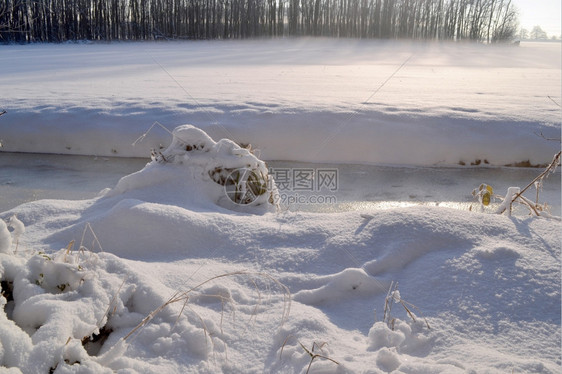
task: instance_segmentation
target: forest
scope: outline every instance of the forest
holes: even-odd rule
[[[490,43],[511,41],[517,33],[518,23],[517,11],[510,0],[2,0],[0,7],[0,43],[60,42],[88,40],[95,41],[129,40],[226,39],[261,38],[307,36],[399,39],[443,40],[468,40]]]

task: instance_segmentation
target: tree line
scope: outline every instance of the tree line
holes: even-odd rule
[[[490,42],[511,40],[517,33],[518,14],[510,0],[2,0],[0,6],[0,41],[9,43],[44,42],[57,42],[87,40],[111,41],[116,40],[197,39],[226,39],[270,37],[313,36],[367,38],[396,38],[434,40],[468,40]]]

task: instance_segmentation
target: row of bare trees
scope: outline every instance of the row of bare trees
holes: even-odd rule
[[[510,0],[1,0],[0,5],[0,42],[60,42],[72,40],[151,40],[160,38],[177,39],[223,39],[261,37],[316,36],[370,38],[445,39],[482,41],[491,42],[509,40],[515,36],[517,28],[517,12]]]

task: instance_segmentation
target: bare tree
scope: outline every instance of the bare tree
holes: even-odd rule
[[[530,33],[530,38],[536,40],[548,39],[547,38],[547,34],[541,27],[537,25],[536,27],[535,25]]]

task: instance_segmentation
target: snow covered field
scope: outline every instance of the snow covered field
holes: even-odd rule
[[[156,121],[170,129],[188,122],[200,127],[215,139],[226,138],[258,148],[262,159],[318,162],[426,165],[455,165],[486,160],[495,166],[527,161],[533,164],[548,163],[559,146],[556,142],[546,142],[535,134],[541,132],[547,137],[559,137],[560,107],[560,87],[561,43],[523,43],[520,47],[346,40],[294,40],[169,43],[136,43],[3,46],[0,50],[0,105],[10,113],[2,117],[0,132],[5,151],[147,157],[151,148],[168,144],[171,136],[158,127],[143,143],[131,147],[132,143]]]
[[[348,41],[280,41],[0,46],[1,104],[9,112],[0,118],[0,134],[4,151],[66,153],[93,156],[146,156],[156,147],[155,160],[87,200],[37,200],[0,212],[0,306],[0,365],[15,373],[163,373],[385,373],[557,373],[561,370],[560,219],[492,214],[493,208],[465,210],[425,205],[384,209],[372,204],[331,213],[278,210],[267,199],[283,192],[284,170],[313,169],[291,192],[315,181],[315,192],[323,196],[338,192],[352,197],[355,179],[362,199],[424,194],[432,179],[441,193],[430,197],[430,201],[450,201],[458,189],[466,195],[481,182],[478,170],[525,161],[535,165],[549,163],[561,144],[544,138],[560,137],[560,133],[560,44],[522,44],[520,48]],[[272,161],[276,184],[247,183],[242,191],[256,191],[260,205],[238,205],[232,201],[232,178],[241,179],[240,168],[264,176],[264,166],[255,156]],[[436,170],[407,184],[405,175],[429,168],[398,168],[378,182],[370,175],[379,166],[344,163],[456,166],[452,175]],[[0,180],[25,185],[25,156],[4,153]],[[213,141],[192,127],[183,127],[174,139],[158,125],[141,141],[131,146],[156,120],[170,130],[186,122],[208,131]],[[541,200],[560,198],[560,173],[551,174]],[[101,160],[95,186],[116,177],[120,168],[105,171]],[[508,181],[522,188],[542,169],[533,169]],[[221,138],[252,144],[255,155]],[[337,186],[330,177],[334,168],[341,171]],[[322,162],[301,167],[285,161]],[[495,185],[496,194],[505,195],[506,185]],[[18,192],[3,182],[0,191]],[[460,187],[455,176],[474,185]],[[374,180],[370,196],[363,191]]]

